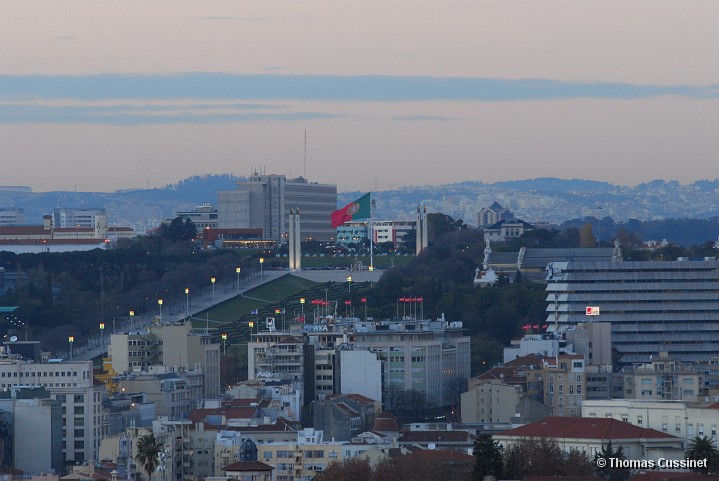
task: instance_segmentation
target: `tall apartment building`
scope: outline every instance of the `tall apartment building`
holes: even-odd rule
[[[649,362],[650,357],[664,351],[679,362],[697,362],[719,354],[719,300],[716,293],[719,288],[719,262],[715,260],[691,261],[682,259],[677,261],[554,262],[548,266],[547,305],[548,316],[546,322],[552,330],[556,324],[558,330],[584,322],[598,321],[611,323],[612,349],[616,351],[620,365]]]
[[[323,241],[335,240],[335,231],[331,228],[330,213],[337,209],[337,192],[336,185],[309,182],[302,177],[288,180],[284,175],[274,175],[254,174],[246,182],[239,182],[237,191],[218,191],[218,228],[263,228],[263,238],[276,240],[281,243],[285,242],[289,228],[288,217],[291,209],[299,209],[302,221],[302,238]]]
[[[190,370],[200,370],[203,374],[203,394],[205,398],[217,398],[220,393],[220,343],[212,343],[212,337],[200,331],[193,331],[191,323],[184,323],[155,325],[151,326],[145,331],[111,335],[110,354],[113,370],[118,373],[129,373],[147,371],[150,366],[173,366]]]
[[[63,429],[62,444],[65,460],[77,462],[96,460],[103,433],[102,386],[95,386],[93,380],[93,367],[91,361],[50,362],[42,363],[6,358],[0,360],[0,389],[7,389],[30,385],[45,387],[50,393],[52,399],[60,402],[63,411],[62,415]],[[25,449],[33,449],[30,445]]]

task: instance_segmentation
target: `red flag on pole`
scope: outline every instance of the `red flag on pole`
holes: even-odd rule
[[[367,298],[366,297],[362,297],[361,299],[361,303],[365,303],[367,302]]]
[[[419,297],[417,298],[417,302],[418,302],[422,303],[423,301],[423,297]]]
[[[537,324],[536,323],[533,327],[533,329],[539,329],[539,325]]]
[[[344,301],[345,305],[351,305],[351,300],[346,300]]]

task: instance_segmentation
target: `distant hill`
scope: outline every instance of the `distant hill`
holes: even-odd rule
[[[490,183],[471,181],[442,185],[408,186],[374,193],[373,197],[377,202],[375,219],[414,219],[417,205],[427,205],[429,210],[445,213],[474,226],[478,210],[496,201],[513,210],[518,217],[531,223],[542,222],[560,224],[566,220],[590,217],[610,217],[619,222],[635,219],[644,221],[675,218],[691,218],[706,219],[719,216],[719,180],[701,180],[691,184],[683,185],[676,181],[655,180],[632,187],[581,179],[563,179],[547,177],[541,178]],[[170,217],[178,210],[190,209],[205,202],[216,205],[218,191],[236,189],[236,183],[245,179],[229,174],[197,176],[157,189],[123,190],[110,193],[48,192],[43,193],[0,191],[0,208],[13,206],[24,208],[26,223],[40,223],[43,215],[51,213],[55,207],[106,207],[112,225],[130,225],[141,231],[157,226],[162,219]],[[357,191],[340,193],[337,205],[342,206],[366,193]]]

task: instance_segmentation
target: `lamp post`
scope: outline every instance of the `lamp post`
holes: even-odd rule
[[[74,340],[74,336],[69,336],[68,338],[69,346],[69,350],[70,360],[72,360],[73,356],[72,345],[73,347]]]
[[[260,256],[259,261],[261,269],[261,280],[263,280],[263,268],[264,258]]]
[[[351,293],[351,288],[352,276],[348,276],[347,278],[348,286],[348,293]]]
[[[228,337],[227,333],[222,333],[221,336],[223,343],[223,357],[226,353],[226,342]]]
[[[240,276],[241,268],[239,267],[238,266],[235,270],[237,275],[237,294],[239,297],[240,293]]]
[[[135,315],[135,311],[134,310],[130,310],[129,312],[130,320],[130,331],[132,331],[133,327],[133,320]]]
[[[189,292],[190,292],[189,288],[185,288],[186,300],[186,321],[189,320]]]
[[[304,322],[304,305],[306,301],[305,298],[300,298],[301,310],[301,315],[303,324]]]
[[[104,346],[104,334],[105,324],[104,322],[100,322],[99,327],[101,335],[101,346]]]
[[[211,277],[210,282],[211,280],[212,288],[212,303],[214,306],[215,296],[215,285],[216,279],[215,277]]]
[[[162,311],[163,299],[158,299],[159,311],[159,318],[158,322],[162,323]]]

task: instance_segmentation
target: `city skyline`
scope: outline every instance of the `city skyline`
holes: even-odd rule
[[[0,142],[4,185],[29,185],[35,190],[110,191],[123,188],[160,187],[194,175],[225,173],[248,176],[254,168],[338,185],[338,191],[361,191],[475,180],[487,182],[542,177],[581,178],[631,186],[658,178],[683,182],[716,178],[713,153],[719,148],[718,65],[711,61],[719,35],[712,22],[719,12],[716,2],[575,2],[552,0],[541,2],[342,2],[212,2],[128,2],[110,7],[83,0],[59,3],[44,1],[4,3],[0,39],[9,47],[0,51]]]

